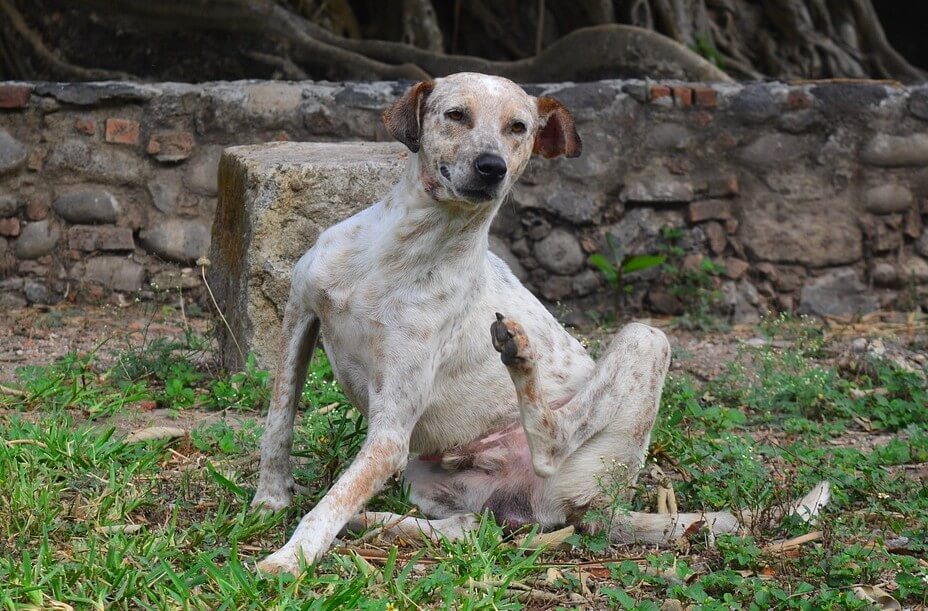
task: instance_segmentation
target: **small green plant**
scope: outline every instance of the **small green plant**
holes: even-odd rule
[[[691,49],[706,59],[720,69],[724,71],[725,67],[724,57],[718,49],[706,36],[695,36],[695,44],[691,45]]]
[[[674,321],[674,326],[689,330],[711,331],[722,330],[727,326],[717,316],[722,297],[720,286],[720,278],[725,268],[707,258],[702,259],[696,266],[684,265],[686,251],[679,245],[684,233],[680,228],[665,226],[661,232],[664,242],[663,248],[667,257],[663,267],[662,281],[670,287],[671,294],[678,299],[684,310],[682,314]]]
[[[633,284],[625,281],[626,275],[660,266],[667,258],[663,255],[636,255],[626,254],[619,238],[611,233],[606,233],[606,240],[609,251],[609,257],[600,253],[594,253],[589,258],[589,263],[599,270],[612,290],[615,298],[615,311],[617,318],[624,309],[626,298],[633,291]]]
[[[614,460],[610,461],[603,460],[603,471],[595,476],[598,487],[602,494],[599,501],[587,511],[582,520],[585,527],[584,532],[572,535],[567,542],[584,548],[593,553],[601,553],[610,546],[609,533],[620,516],[627,515],[631,506],[628,500],[633,494],[629,486],[629,467]]]

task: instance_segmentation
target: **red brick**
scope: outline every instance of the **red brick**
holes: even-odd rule
[[[31,93],[31,88],[28,86],[7,84],[9,85],[0,85],[0,108],[10,109],[15,108],[25,108],[28,106]]]
[[[96,123],[92,118],[86,117],[80,117],[75,120],[74,125],[75,130],[86,135],[91,136],[95,135],[96,131]]]
[[[710,220],[726,220],[732,218],[732,203],[727,200],[712,199],[692,202],[689,204],[688,213],[690,222],[700,222]]]
[[[105,138],[106,142],[120,144],[133,145],[138,143],[139,138],[140,126],[137,121],[115,118],[107,118],[105,126]]]
[[[174,131],[172,132],[157,132],[150,137],[147,147],[147,153],[154,156],[160,161],[180,161],[190,156],[195,144],[194,136],[190,132],[182,131]]]
[[[791,110],[798,110],[807,108],[812,105],[812,99],[804,92],[800,90],[791,90],[788,95],[786,102],[786,107]]]
[[[693,90],[687,87],[675,86],[677,87],[673,87],[673,95],[675,103],[678,107],[688,107],[693,105]]]
[[[9,237],[17,237],[20,233],[20,223],[19,218],[13,217],[11,218],[6,218],[0,219],[0,236]]]
[[[667,102],[671,102],[670,98],[672,94],[671,88],[663,85],[652,85],[650,89],[649,98],[650,102],[659,103],[664,98],[668,98]]]
[[[717,93],[713,88],[703,87],[694,88],[694,100],[696,105],[703,108],[716,108],[718,103],[718,97]]]

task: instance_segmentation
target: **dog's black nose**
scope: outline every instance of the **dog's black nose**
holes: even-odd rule
[[[504,159],[498,155],[485,153],[478,156],[475,161],[475,168],[478,175],[484,182],[492,184],[500,182],[506,174],[507,170],[506,163]]]

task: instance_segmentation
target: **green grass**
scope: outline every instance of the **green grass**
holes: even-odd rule
[[[252,367],[235,376],[213,375],[194,364],[204,345],[196,338],[151,340],[144,349],[125,351],[104,370],[99,354],[71,355],[50,367],[24,368],[9,385],[24,389],[26,396],[4,395],[0,405],[0,604],[3,608],[286,609],[514,608],[597,607],[657,609],[669,598],[698,609],[867,608],[852,592],[855,585],[879,586],[907,606],[928,604],[928,492],[925,485],[928,457],[928,387],[921,372],[904,372],[885,362],[873,362],[865,374],[839,371],[822,359],[827,341],[816,327],[775,320],[761,331],[789,341],[789,348],[747,348],[722,378],[705,384],[676,372],[668,382],[650,453],[673,478],[681,509],[748,507],[762,512],[796,497],[824,478],[834,483],[833,501],[815,528],[792,519],[752,537],[710,537],[700,532],[665,549],[611,546],[593,536],[574,536],[571,551],[534,551],[512,544],[488,515],[468,540],[432,545],[413,541],[402,547],[356,545],[329,555],[298,578],[257,575],[255,562],[284,543],[304,511],[321,496],[357,449],[366,429],[363,418],[348,405],[323,357],[315,358],[303,398],[317,408],[339,403],[336,409],[304,411],[298,422],[295,447],[296,479],[311,488],[295,508],[265,518],[247,510],[255,485],[262,410],[268,398],[268,375]],[[113,428],[125,414],[151,402],[176,412],[212,410],[226,416],[180,439],[126,444]],[[822,536],[787,556],[763,550],[771,541],[805,533],[818,528]],[[370,506],[402,513],[412,510],[404,490],[394,482]],[[643,484],[628,508],[645,509],[653,504]]]

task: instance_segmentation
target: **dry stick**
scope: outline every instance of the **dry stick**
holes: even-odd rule
[[[820,539],[822,536],[822,531],[815,531],[777,543],[766,546],[763,551],[767,553],[783,553],[799,547],[802,544]]]
[[[20,397],[25,398],[29,395],[27,393],[21,390],[5,386],[6,385],[0,385],[0,394]]]
[[[367,542],[388,531],[396,526],[406,518],[410,516],[417,511],[415,507],[411,507],[409,511],[388,523],[384,523],[379,527],[374,528],[361,537],[356,540],[356,544],[362,544]]]
[[[201,269],[201,274],[209,295],[214,306],[223,323],[228,331],[237,349],[243,364],[246,360],[245,355],[235,335],[225,317],[216,300],[206,277],[206,267],[210,265],[210,261],[207,257],[202,257],[196,261]]]

